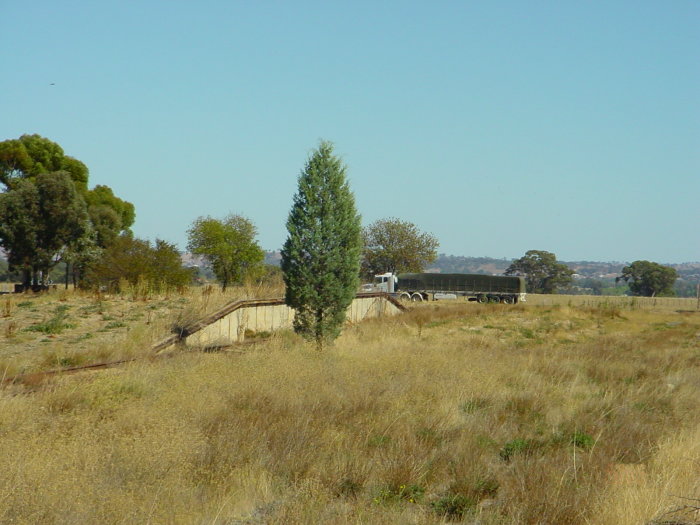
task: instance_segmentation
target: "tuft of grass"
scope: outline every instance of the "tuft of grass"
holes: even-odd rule
[[[2,317],[6,318],[11,317],[15,308],[15,304],[13,299],[10,297],[6,297],[2,304]]]
[[[479,411],[483,410],[489,407],[491,403],[489,399],[479,397],[475,397],[464,402],[459,405],[460,411],[466,414],[472,414]]]
[[[4,323],[4,335],[6,339],[11,339],[15,337],[18,330],[18,325],[16,321],[8,321]]]
[[[104,326],[104,329],[108,330],[126,327],[127,326],[124,322],[118,321],[113,321],[108,323],[108,324]]]

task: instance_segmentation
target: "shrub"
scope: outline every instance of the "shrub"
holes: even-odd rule
[[[40,332],[46,334],[58,334],[66,329],[75,328],[74,324],[66,322],[67,312],[69,307],[65,305],[61,305],[55,309],[53,317],[43,323],[33,325],[25,329],[27,331],[31,331]]]
[[[381,488],[373,500],[376,504],[393,503],[401,501],[406,501],[410,503],[419,503],[425,493],[425,488],[416,484],[402,484],[398,486],[389,486]]]
[[[595,442],[594,438],[588,434],[580,431],[576,431],[571,437],[570,443],[575,446],[587,450],[593,446]]]
[[[537,448],[537,443],[533,440],[521,438],[517,438],[508,442],[507,442],[499,452],[499,456],[506,462],[510,461],[515,455],[524,454],[528,454]]]
[[[449,519],[462,519],[468,511],[474,508],[476,503],[473,499],[459,494],[448,494],[430,503],[431,507],[436,513]]]
[[[131,287],[130,291],[141,298],[147,297],[149,292],[156,293],[186,286],[192,282],[193,270],[183,267],[179,252],[174,245],[161,240],[156,240],[155,244],[123,234],[115,240],[103,253],[101,257],[89,265],[81,282],[81,288],[103,288],[116,292],[127,292],[126,287]]]

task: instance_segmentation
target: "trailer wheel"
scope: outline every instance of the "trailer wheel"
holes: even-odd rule
[[[411,296],[411,300],[414,302],[421,302],[424,300],[422,295],[419,293],[415,293]]]
[[[496,304],[500,303],[501,302],[501,298],[498,296],[491,296],[490,301],[491,303]]]
[[[484,295],[478,295],[477,298],[477,302],[481,304],[484,304],[488,302],[488,297]]]
[[[406,302],[411,300],[411,295],[405,292],[403,293],[401,293],[398,300]]]
[[[504,303],[509,305],[514,304],[514,298],[511,296],[506,296],[502,298],[503,302]]]

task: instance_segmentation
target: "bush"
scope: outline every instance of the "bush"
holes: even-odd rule
[[[474,508],[476,503],[473,499],[459,494],[448,494],[431,503],[432,509],[438,514],[448,519],[462,519],[469,510]]]
[[[592,448],[595,442],[594,438],[588,434],[580,431],[576,431],[571,437],[571,444],[577,447],[581,448],[585,450]]]
[[[500,451],[499,454],[502,459],[507,462],[511,460],[515,455],[524,454],[528,454],[537,448],[537,443],[533,440],[521,438],[517,438],[506,443]]]
[[[67,323],[66,321],[68,306],[62,305],[55,309],[53,317],[43,323],[33,325],[25,329],[27,331],[33,331],[48,334],[59,334],[66,329],[74,328],[75,324]]]
[[[193,279],[193,270],[183,267],[179,252],[174,245],[158,239],[153,245],[148,241],[122,234],[102,254],[98,259],[89,265],[81,282],[81,288],[103,288],[115,292],[125,292],[125,286],[138,287],[145,295],[149,292],[160,292],[189,285]]]

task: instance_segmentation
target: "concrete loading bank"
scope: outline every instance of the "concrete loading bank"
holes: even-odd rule
[[[239,301],[230,304],[190,326],[180,336],[180,341],[189,346],[204,347],[223,346],[244,341],[246,333],[272,332],[277,330],[291,328],[295,312],[285,304],[283,299]],[[347,322],[356,323],[366,319],[397,315],[406,309],[396,299],[380,293],[359,294],[348,308]]]

